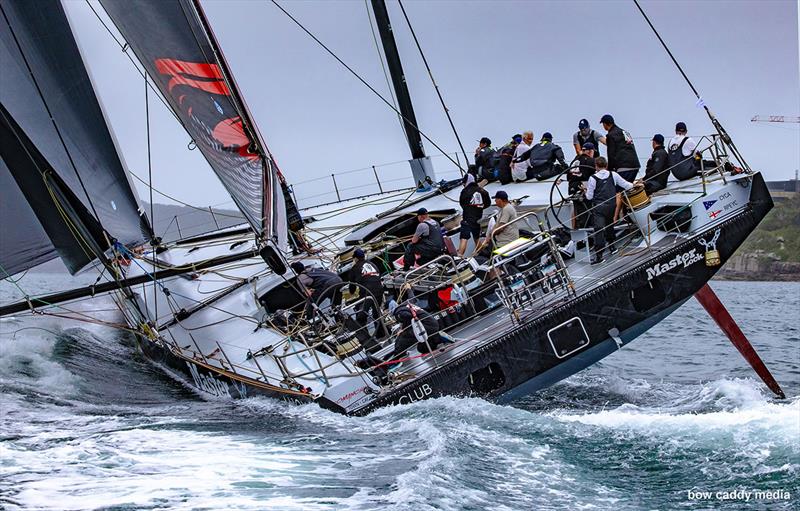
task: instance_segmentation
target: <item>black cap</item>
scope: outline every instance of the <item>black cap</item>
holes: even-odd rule
[[[356,248],[353,253],[353,255],[355,258],[362,259],[366,256],[365,255],[364,251],[360,248]]]
[[[594,144],[590,142],[589,142],[582,144],[582,149],[587,150],[594,150],[595,148]]]
[[[553,137],[551,133],[550,132],[546,132],[542,135],[541,140],[545,140],[552,141]]]
[[[479,143],[484,144],[491,146],[491,139],[490,139],[487,137],[482,137],[479,142]]]
[[[665,140],[663,135],[661,134],[655,134],[652,139],[652,140],[660,145],[663,145]]]
[[[423,215],[427,215],[428,214],[428,210],[426,208],[422,207],[418,209],[416,213],[417,216]]]
[[[602,124],[614,124],[614,120],[613,116],[609,114],[606,114],[601,117],[600,122]]]
[[[512,141],[513,140],[518,143],[521,142],[522,138],[522,135],[520,134],[516,134],[512,137]]]
[[[294,272],[298,274],[302,273],[305,269],[305,267],[303,263],[299,261],[298,261],[291,263],[291,267],[294,271]]]
[[[506,192],[502,190],[498,190],[492,198],[496,198],[508,201],[509,200],[509,196]]]
[[[678,132],[688,132],[686,124],[683,122],[678,122],[677,124],[676,122],[675,131]]]
[[[587,119],[582,119],[579,121],[578,128],[581,129],[586,129],[590,127],[590,125]]]

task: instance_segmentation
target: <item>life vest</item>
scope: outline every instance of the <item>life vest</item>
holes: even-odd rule
[[[613,212],[616,206],[615,200],[616,194],[616,188],[614,183],[613,174],[609,171],[608,177],[604,179],[597,176],[597,174],[592,175],[590,179],[595,179],[595,185],[594,194],[592,200],[593,207],[598,208],[599,211],[608,212],[609,209],[613,214]]]
[[[579,146],[582,148],[584,144],[588,142],[592,143],[595,147],[595,154],[599,156],[599,147],[600,143],[599,138],[596,131],[592,129],[586,137],[583,137],[579,130],[577,133],[577,137],[579,142]]]
[[[418,241],[417,246],[426,251],[433,253],[440,253],[444,251],[444,243],[439,223],[430,218],[423,221],[429,225],[429,234]]]
[[[679,181],[688,180],[697,175],[697,168],[694,155],[683,156],[682,149],[688,137],[684,137],[680,144],[676,145],[674,144],[669,147],[668,154],[668,166],[671,170],[671,172]]]

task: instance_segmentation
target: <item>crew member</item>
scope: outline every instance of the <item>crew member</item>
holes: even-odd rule
[[[678,122],[675,127],[675,136],[669,141],[668,150],[668,165],[675,177],[680,180],[686,180],[696,176],[698,169],[695,153],[697,142],[687,135],[687,125],[683,122]]]
[[[498,150],[498,177],[501,184],[507,184],[513,182],[511,168],[513,158],[515,150],[518,145],[522,140],[522,134],[516,134],[512,137],[511,141]]]
[[[433,219],[429,217],[428,212],[426,208],[420,208],[417,212],[417,219],[419,223],[412,237],[411,241],[406,247],[404,258],[404,271],[408,271],[414,266],[415,262],[421,265],[431,261],[444,253],[445,247],[440,225]],[[418,260],[415,256],[419,256]]]
[[[646,164],[646,172],[643,179],[646,193],[650,195],[666,187],[669,175],[668,162],[668,155],[664,147],[664,137],[660,134],[655,134],[652,139],[653,152]]]
[[[608,167],[609,171],[617,172],[625,181],[632,182],[636,179],[640,166],[633,139],[629,133],[616,125],[613,116],[606,114],[602,116],[600,122],[607,131],[606,141],[608,156]],[[614,220],[617,220],[622,209],[622,199],[620,194],[617,194],[614,215]]]
[[[594,232],[593,236],[594,242],[594,257],[590,264],[597,264],[603,261],[603,252],[607,242],[610,244],[611,253],[614,254],[618,251],[614,245],[616,238],[613,221],[615,209],[616,186],[625,190],[629,189],[634,185],[624,179],[616,172],[609,170],[607,161],[603,156],[595,159],[596,169],[595,174],[590,177],[587,184],[586,198],[592,203],[592,216]]]
[[[487,137],[480,138],[479,145],[475,151],[475,163],[478,175],[482,179],[489,181],[494,181],[498,178],[496,168],[496,152],[491,146],[491,140]]]
[[[495,218],[495,225],[491,233],[487,233],[487,240],[493,240],[494,246],[501,247],[519,238],[519,228],[517,223],[512,223],[517,217],[517,213],[506,192],[502,190],[498,190],[493,197],[496,205],[500,209]]]
[[[354,263],[347,276],[350,283],[349,290],[351,294],[355,293],[357,285],[363,286],[371,296],[362,296],[367,299],[356,307],[356,319],[365,334],[358,337],[361,343],[368,351],[374,345],[374,341],[370,342],[371,338],[365,330],[370,313],[377,321],[381,313],[384,297],[383,287],[379,271],[373,263],[366,261],[365,254],[361,248],[356,248],[353,253]],[[379,321],[378,326],[375,333],[376,337],[385,337],[385,331]]]
[[[312,304],[320,304],[325,297],[330,298],[332,306],[337,306],[341,304],[342,297],[340,290],[343,280],[335,273],[331,271],[316,267],[307,268],[301,261],[297,261],[291,264],[291,267],[297,275],[297,280],[304,290],[309,300],[306,310],[306,314],[309,315],[312,309]]]
[[[524,181],[528,179],[527,172],[529,165],[528,156],[523,156],[530,150],[533,143],[533,131],[525,131],[522,136],[522,140],[517,146],[514,152],[514,156],[512,160],[512,167],[511,171],[513,181]]]
[[[480,232],[481,228],[480,223],[484,209],[491,205],[491,200],[487,191],[476,183],[473,175],[467,174],[464,178],[465,185],[460,194],[459,202],[462,208],[462,219],[460,229],[458,255],[462,258],[466,251],[469,239],[472,238],[477,248],[480,237]]]
[[[440,334],[438,321],[430,314],[414,304],[408,303],[398,306],[392,313],[402,328],[395,342],[391,357],[393,361],[407,356],[407,350],[416,344],[417,350],[421,353],[429,353],[428,346],[432,350],[447,342],[452,342],[451,338]],[[418,322],[416,332],[413,325],[414,321]],[[419,328],[420,324],[423,328]]]
[[[606,138],[591,128],[587,119],[580,119],[578,126],[578,131],[573,136],[573,145],[577,155],[582,155],[583,146],[587,143],[593,144],[595,148],[595,156],[600,156],[599,147],[600,143],[606,144]]]
[[[584,185],[595,172],[595,148],[594,144],[590,142],[584,143],[580,154],[573,163],[573,167],[567,175],[568,185],[568,193],[572,196],[577,197],[573,201],[573,229],[580,228],[586,228],[591,222],[591,214],[588,213],[589,207],[589,203],[583,198],[583,194],[577,195],[581,191]]]
[[[546,132],[542,135],[541,141],[530,149],[529,166],[526,174],[528,179],[533,178],[539,180],[543,180],[558,175],[562,169],[567,167],[561,147],[552,142],[552,133]],[[561,167],[556,167],[556,162],[560,163]]]

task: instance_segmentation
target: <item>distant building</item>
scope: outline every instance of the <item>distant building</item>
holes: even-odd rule
[[[777,200],[783,200],[790,199],[800,194],[800,180],[796,179],[780,181],[768,181],[766,184],[773,198]]]

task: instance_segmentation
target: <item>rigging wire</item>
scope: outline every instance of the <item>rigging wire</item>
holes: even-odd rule
[[[704,102],[698,91],[692,83],[655,27],[637,0],[632,0],[637,8],[655,35],[697,98],[698,100],[698,105],[702,105],[714,126],[725,143],[729,145],[733,153],[742,165],[749,170],[750,168],[726,131],[709,108]]]
[[[469,161],[464,147],[451,117],[450,112],[445,103],[438,85],[435,80],[430,67],[408,16],[401,0],[397,0],[411,34],[419,52],[438,97],[457,141],[464,157],[466,162]]]
[[[148,171],[149,206],[150,212],[150,223],[155,226],[152,179],[151,137],[150,128],[149,103],[148,90],[148,83],[147,74],[145,71],[144,76],[144,94],[145,108],[146,130],[147,157]],[[154,316],[158,318],[158,300],[156,287],[154,285],[153,292]],[[152,255],[152,265],[156,266],[156,251],[154,247]],[[153,238],[150,243],[155,247],[159,241]]]
[[[461,167],[460,163],[452,158],[435,142],[417,126],[411,122],[381,94],[354,70],[339,57],[327,46],[275,0],[270,0],[273,4],[319,45],[373,93],[404,120],[404,122],[413,127],[443,155],[455,165],[463,175],[466,171]]]

